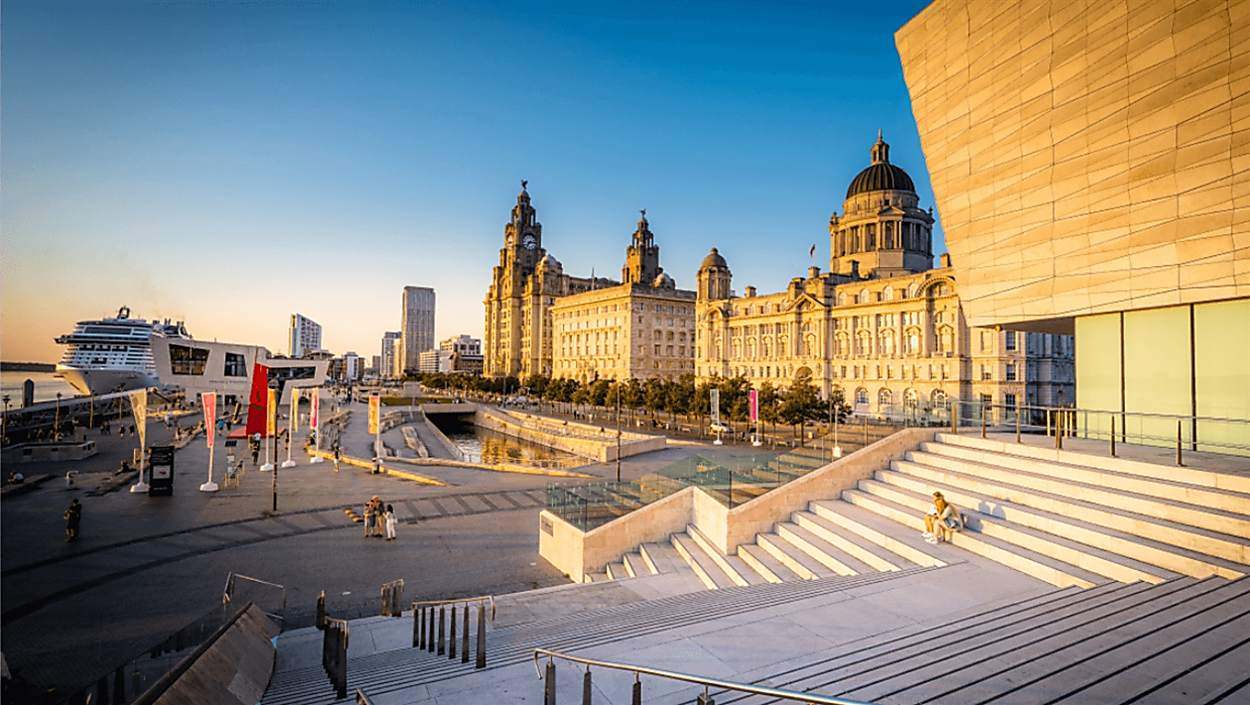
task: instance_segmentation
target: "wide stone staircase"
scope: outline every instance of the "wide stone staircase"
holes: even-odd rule
[[[585,580],[598,581],[672,572],[690,575],[708,589],[900,570],[917,566],[939,566],[975,555],[1002,564],[1059,587],[1089,587],[1105,581],[1159,583],[1181,576],[1237,578],[1250,572],[1250,473],[1218,472],[1063,451],[942,432],[838,497],[815,498],[805,507],[729,555],[722,554],[696,527],[670,537],[670,542],[646,544]],[[967,526],[947,544],[931,545],[922,540],[923,516],[938,490],[964,514]]]
[[[809,692],[884,705],[1023,703],[1065,703],[1227,705],[1250,702],[1250,579],[1177,577],[1159,584],[1106,582],[1089,589],[1062,588],[1034,598],[999,602],[965,616],[886,633],[847,643],[808,659],[752,671],[743,680],[792,691]],[[715,689],[709,694],[718,705],[776,702],[757,696]],[[677,704],[693,702],[701,688],[684,688],[648,702]]]

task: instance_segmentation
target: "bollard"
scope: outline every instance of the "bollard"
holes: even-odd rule
[[[457,628],[457,611],[453,604],[450,609],[450,627],[447,651],[449,660],[455,660],[456,656]]]
[[[461,663],[468,663],[469,657],[469,606],[467,602],[463,605],[463,629],[461,649]]]
[[[441,656],[446,653],[445,636],[446,607],[440,605],[438,616],[438,630],[436,646],[436,654]]]
[[[425,616],[425,607],[420,607],[412,604],[412,649],[420,649],[421,645],[421,622],[417,620],[417,615]]]
[[[1183,466],[1182,453],[1182,421],[1178,419],[1177,424],[1176,447],[1176,464],[1179,466]]]
[[[434,632],[435,613],[432,605],[429,606],[427,630],[426,648],[428,652],[433,653],[435,649]]]
[[[544,705],[556,705],[556,673],[554,663],[550,658],[545,668],[544,681]]]
[[[1113,415],[1111,418],[1110,447],[1110,455],[1115,458],[1116,455],[1116,423],[1115,418]]]
[[[114,673],[113,696],[113,701],[120,704],[126,702],[125,689],[125,684],[124,667],[118,667]]]
[[[593,705],[592,700],[592,678],[590,669],[587,666],[583,679],[582,705]]]
[[[1017,444],[1021,444],[1021,410],[1020,403],[1017,402],[1015,413],[1016,439]]]
[[[481,669],[486,667],[486,631],[485,608],[484,603],[479,603],[478,608],[478,616],[475,669]]]
[[[642,705],[642,690],[639,673],[635,673],[635,681],[632,687],[631,705]]]
[[[986,438],[987,428],[987,411],[984,405],[982,405],[981,410],[981,438]]]
[[[706,686],[704,692],[699,695],[696,700],[697,705],[715,705],[715,701],[710,695]]]
[[[956,402],[951,402],[950,405],[949,410],[951,425],[951,432],[954,436],[958,434],[958,408]]]

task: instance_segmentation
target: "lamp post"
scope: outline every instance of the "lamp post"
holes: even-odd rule
[[[11,400],[10,395],[3,395],[2,399],[4,408],[3,426],[0,429],[0,433],[7,441],[7,418]]]
[[[266,447],[267,457],[272,451],[272,456],[267,458],[267,463],[272,471],[271,480],[272,512],[278,512],[278,497],[277,492],[278,470],[276,461],[277,453],[277,444],[268,442],[272,434],[267,434],[267,449]],[[276,416],[276,406],[280,401],[277,391],[280,386],[277,380],[271,380],[269,385],[271,389],[275,390],[273,402],[275,405],[273,412]]]
[[[60,420],[60,405],[62,397],[62,392],[56,392],[56,402],[53,432],[52,436],[54,441],[59,438]]]
[[[616,451],[616,480],[619,484],[621,480],[621,458],[622,438],[621,421],[620,417],[621,409],[621,390],[618,383],[616,390]]]

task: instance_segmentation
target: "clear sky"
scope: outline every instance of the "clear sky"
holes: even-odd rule
[[[927,3],[921,0],[708,3],[213,1],[5,0],[0,18],[3,45],[0,190],[3,360],[56,360],[54,338],[80,319],[101,316],[128,304],[137,316],[184,318],[194,337],[263,344],[284,354],[289,313],[298,311],[323,324],[328,349],[377,355],[384,330],[398,330],[403,285],[427,285],[438,291],[437,335],[482,334],[484,296],[520,178],[528,179],[548,250],[573,274],[618,276],[639,208],[646,208],[665,268],[682,288],[692,288],[697,264],[712,245],[728,257],[736,287],[777,291],[809,264],[808,247],[817,244],[817,262],[828,266],[828,215],[841,207],[848,181],[865,165],[878,127],[892,145],[891,160],[910,171],[925,206],[934,204],[892,34]]]

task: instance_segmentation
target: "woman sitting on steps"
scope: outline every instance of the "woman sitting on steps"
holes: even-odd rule
[[[949,539],[950,534],[963,529],[963,517],[954,506],[945,500],[941,492],[933,492],[933,504],[924,518],[925,531],[922,535],[928,543],[938,543]]]

